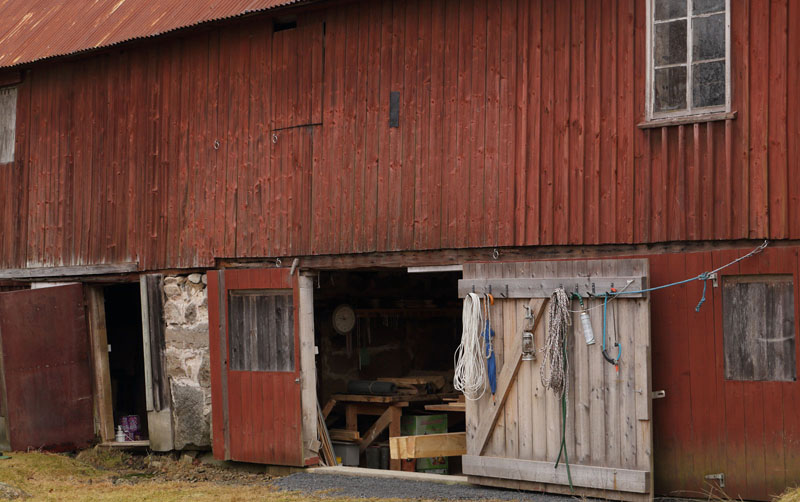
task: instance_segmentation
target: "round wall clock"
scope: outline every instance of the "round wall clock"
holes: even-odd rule
[[[349,305],[344,304],[340,305],[334,310],[332,318],[333,326],[336,332],[340,334],[346,334],[352,331],[355,326],[356,319],[354,309]]]

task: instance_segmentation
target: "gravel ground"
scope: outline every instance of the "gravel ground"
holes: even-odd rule
[[[439,500],[509,500],[547,502],[566,502],[572,498],[534,493],[497,489],[464,484],[447,484],[432,482],[382,478],[366,476],[308,473],[304,472],[290,475],[273,481],[271,485],[281,490],[302,492],[319,496],[363,498],[387,498]]]

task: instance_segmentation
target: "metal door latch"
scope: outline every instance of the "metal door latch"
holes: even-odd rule
[[[663,398],[666,396],[666,392],[663,390],[659,390],[657,391],[653,391],[651,394],[651,399],[658,399]]]
[[[710,474],[703,476],[707,480],[715,480],[717,481],[720,488],[724,488],[725,486],[725,474],[723,473],[716,473],[714,474]]]
[[[301,379],[300,378],[296,378],[295,381],[295,383],[300,383]]]

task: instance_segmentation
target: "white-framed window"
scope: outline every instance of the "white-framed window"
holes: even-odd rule
[[[648,120],[690,116],[730,111],[731,96],[730,75],[730,0],[647,0],[647,62],[646,115]]]

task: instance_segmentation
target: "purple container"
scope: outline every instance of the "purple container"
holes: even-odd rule
[[[121,420],[121,425],[127,441],[132,441],[136,439],[139,435],[139,419],[138,415],[131,415],[127,416],[123,416]]]

